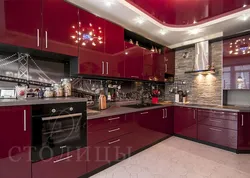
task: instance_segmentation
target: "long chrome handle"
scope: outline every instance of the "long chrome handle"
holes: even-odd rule
[[[164,109],[162,109],[163,111],[163,120],[165,117],[165,113]]]
[[[223,130],[212,128],[208,128],[211,130],[221,132]]]
[[[107,131],[110,133],[117,131],[119,131],[121,129],[119,128],[111,130]]]
[[[23,116],[24,120],[24,131],[27,131],[27,117],[26,110],[24,110],[23,114],[24,118]]]
[[[45,48],[48,48],[48,33],[49,32],[45,31]]]
[[[82,113],[75,113],[77,114],[72,114],[57,116],[47,117],[43,117],[42,120],[45,121],[50,120],[61,119],[65,118],[74,117],[82,116]]]
[[[41,46],[40,45],[40,31],[41,30],[37,29],[37,47]]]
[[[241,126],[244,126],[244,115],[242,113],[242,119]]]
[[[210,119],[211,122],[218,122],[219,123],[223,121],[219,120]]]
[[[142,112],[144,113],[139,113],[142,115],[148,114],[148,112]]]
[[[116,118],[112,118],[108,119],[108,121],[117,120],[121,118],[119,117],[114,117]]]
[[[139,76],[130,76],[133,78],[139,78]]]
[[[109,64],[110,63],[106,62],[106,73],[108,76],[109,72]]]
[[[196,119],[196,113],[194,109],[194,119]]]
[[[63,149],[67,147],[65,144],[64,146],[60,146],[60,149]]]
[[[102,75],[105,73],[104,62],[103,60],[102,63]]]
[[[120,142],[120,139],[107,143],[110,145],[115,143]]]
[[[57,160],[53,161],[53,163],[56,163],[64,161],[69,159],[73,157],[71,154],[70,156]]]
[[[166,110],[165,108],[166,112],[166,117],[165,118],[169,117],[168,116],[167,108]]]

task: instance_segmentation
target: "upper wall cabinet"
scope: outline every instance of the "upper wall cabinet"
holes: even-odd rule
[[[161,62],[161,64],[163,63],[164,65],[164,69],[162,69],[162,67],[161,66],[161,70],[166,70],[165,71],[166,74],[170,74],[174,75],[175,73],[175,51],[173,50],[171,50],[167,48],[165,48],[164,53],[164,58]]]
[[[80,31],[78,29],[78,8],[68,3],[63,0],[42,0],[43,4],[43,29],[40,35],[43,37],[42,40],[43,44],[42,45],[42,49],[48,51],[74,56],[77,56],[78,52],[78,39],[80,42],[78,35],[80,35]],[[34,0],[32,1],[38,1]]]
[[[41,49],[41,34],[42,20],[41,22],[42,0],[1,0],[0,3],[0,43],[2,43],[30,48],[37,49]]]
[[[2,43],[25,47],[35,49],[41,49],[47,51],[63,54],[74,56],[77,56],[78,48],[78,43],[75,42],[78,38],[78,9],[74,6],[68,3],[63,0],[52,0],[54,1],[46,0],[6,0],[0,2],[0,42]]]
[[[224,41],[223,46],[223,87],[225,90],[236,89],[250,89],[250,35],[245,35],[247,36],[243,36],[226,40]]]

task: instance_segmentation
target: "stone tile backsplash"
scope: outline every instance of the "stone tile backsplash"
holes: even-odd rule
[[[176,58],[175,67],[175,80],[187,81],[185,86],[180,86],[190,91],[188,96],[188,100],[190,103],[205,104],[222,105],[222,72],[223,50],[223,41],[216,42],[211,43],[209,48],[210,52],[209,56],[211,61],[215,68],[216,72],[215,74],[204,75],[192,74],[185,74],[185,71],[189,71],[193,70],[193,66],[195,58],[195,48],[191,47],[186,49],[177,50],[175,54]],[[166,83],[165,99],[169,101],[174,101],[174,94],[170,93],[169,92],[170,87],[174,87]],[[183,54],[186,52],[190,53],[187,58],[183,58]]]

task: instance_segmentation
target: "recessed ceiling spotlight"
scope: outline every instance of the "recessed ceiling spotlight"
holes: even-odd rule
[[[110,6],[114,5],[114,0],[104,0],[104,2],[107,7],[112,7]]]
[[[141,25],[142,24],[146,21],[142,16],[139,16],[134,19],[134,20],[136,23]]]
[[[245,21],[249,19],[250,15],[246,14],[243,15],[238,18],[238,19],[242,21]]]
[[[165,35],[167,32],[167,30],[163,29],[161,29],[160,32],[161,35]]]
[[[202,29],[196,28],[198,29],[193,29],[188,31],[188,32],[190,35],[194,35],[199,33],[203,31]]]

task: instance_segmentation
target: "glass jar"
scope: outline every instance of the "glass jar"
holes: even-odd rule
[[[63,95],[63,88],[61,84],[55,84],[54,87],[54,96],[57,97],[62,97]]]
[[[70,91],[72,90],[71,79],[67,78],[61,80],[62,82],[62,84],[64,92],[64,96],[67,97],[71,96],[72,92]]]
[[[45,88],[44,96],[45,98],[49,98],[53,97],[53,92],[52,88],[48,87]]]

